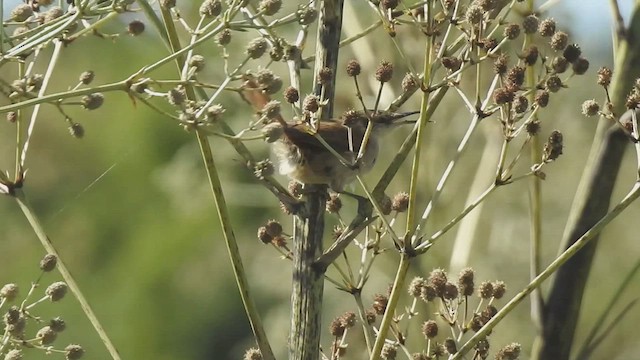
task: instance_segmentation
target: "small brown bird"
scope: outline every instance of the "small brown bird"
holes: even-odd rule
[[[342,192],[345,186],[355,180],[356,176],[370,171],[376,162],[379,152],[381,137],[392,129],[402,124],[413,123],[402,118],[419,112],[396,113],[380,112],[371,115],[372,130],[361,158],[357,159],[362,145],[369,120],[363,112],[352,112],[342,120],[320,121],[316,131],[308,124],[303,122],[295,123],[287,123],[283,128],[283,134],[274,144],[274,151],[279,160],[281,173],[304,184],[327,184],[336,192]],[[334,153],[324,145],[319,137],[336,152]],[[343,159],[338,158],[335,153],[339,154]]]

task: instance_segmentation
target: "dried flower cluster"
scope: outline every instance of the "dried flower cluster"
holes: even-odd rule
[[[67,327],[65,321],[61,317],[56,317],[47,321],[37,316],[34,310],[48,302],[57,302],[63,299],[67,292],[67,284],[59,281],[51,284],[46,288],[42,297],[34,300],[35,291],[39,286],[44,274],[54,270],[57,263],[57,257],[51,254],[46,254],[40,262],[39,266],[42,273],[38,280],[32,283],[31,288],[25,296],[18,301],[20,294],[19,286],[12,283],[6,284],[0,288],[0,310],[4,313],[3,317],[4,331],[0,345],[0,356],[4,356],[4,360],[19,360],[23,358],[23,349],[35,349],[47,354],[56,353],[63,355],[65,359],[70,360],[82,359],[85,350],[79,345],[71,344],[63,348],[56,348],[54,343],[59,333],[63,332]],[[30,328],[37,325],[38,329],[35,335],[27,335],[27,327],[30,323]]]

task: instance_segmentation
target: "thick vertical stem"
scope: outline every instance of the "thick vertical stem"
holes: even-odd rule
[[[308,191],[305,197],[305,208],[295,217],[293,253],[294,258],[293,262],[292,311],[290,330],[289,359],[318,360],[320,353],[321,314],[325,267],[317,265],[315,261],[323,254],[322,241],[324,229],[324,215],[327,191],[325,186],[306,186]],[[314,85],[314,93],[327,103],[319,111],[319,120],[327,120],[333,116],[333,100],[335,92],[335,79],[342,22],[343,0],[323,0],[321,5],[317,36],[316,61],[314,72],[314,79],[323,68],[333,69],[331,81]]]
[[[314,265],[315,260],[323,253],[322,244],[324,225],[324,213],[326,198],[326,190],[323,186],[314,189],[306,197],[305,208],[302,214],[295,217],[293,253],[293,276],[291,326],[289,354],[289,359],[314,360],[319,358],[321,322],[321,312],[325,269]]]
[[[599,220],[607,213],[613,188],[620,168],[625,148],[629,142],[627,137],[621,134],[619,130],[610,129],[610,125],[606,119],[602,119],[598,127],[588,162],[573,203],[563,239],[562,250],[569,248]],[[597,239],[593,240],[558,270],[544,309],[543,333],[538,337],[531,359],[569,359],[584,290],[597,246]],[[640,76],[640,70],[636,65],[640,58],[640,46],[636,37],[640,32],[640,2],[636,2],[626,37],[619,39],[619,45],[615,53],[616,62],[610,92],[616,116],[622,114],[626,96],[633,85],[633,80]]]

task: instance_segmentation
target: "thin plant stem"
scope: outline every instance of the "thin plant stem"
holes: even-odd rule
[[[61,40],[54,40],[54,49],[49,62],[49,65],[45,73],[41,87],[38,93],[38,97],[43,96],[47,88],[55,67],[60,56],[60,54],[64,44]],[[22,147],[19,165],[21,170],[23,168],[26,160],[26,157],[31,138],[34,130],[41,106],[39,104],[34,106],[27,132],[27,136]]]
[[[66,266],[62,258],[46,234],[38,218],[28,202],[22,189],[15,189],[15,198],[18,204],[42,245],[48,253],[57,257],[57,268],[71,291],[79,302],[82,309],[110,354],[113,360],[120,360],[120,356],[114,345],[111,341],[88,302],[82,293],[77,283]]]
[[[218,215],[218,219],[222,227],[222,232],[232,265],[234,274],[241,298],[257,343],[264,359],[274,360],[275,358],[262,323],[256,306],[250,293],[245,271],[243,266],[234,231],[232,226],[228,209],[220,181],[217,168],[215,164],[208,139],[206,135],[198,131],[196,135],[199,144],[211,190],[212,191]]]
[[[416,142],[414,156],[411,171],[409,197],[409,202],[407,212],[407,219],[406,228],[408,232],[412,233],[414,232],[416,217],[416,204],[418,184],[418,176],[421,162],[420,159],[424,143],[423,139],[425,135],[426,128],[429,118],[426,111],[429,104],[429,97],[430,93],[424,91],[421,101],[421,112],[419,122],[417,126]],[[425,46],[424,72],[423,85],[425,88],[429,85],[431,76],[432,48],[433,39],[428,36]]]
[[[530,278],[533,279],[540,273],[542,266],[541,252],[542,236],[542,199],[541,179],[537,176],[532,176],[529,182],[529,213],[530,253]],[[531,318],[539,330],[542,326],[542,311],[543,301],[542,294],[539,290],[535,290],[531,298]],[[536,134],[530,134],[530,164],[536,164],[541,157],[540,137]],[[525,81],[528,88],[535,88],[536,82],[535,78],[536,74],[533,66],[526,66]],[[530,92],[527,95],[530,105],[535,103],[535,92]],[[526,34],[523,48],[529,42],[533,42],[533,34]],[[534,8],[534,0],[527,0],[527,7],[531,13]],[[532,114],[532,121],[537,121],[537,111]]]
[[[393,320],[396,307],[397,307],[401,292],[403,292],[405,279],[411,262],[411,257],[406,253],[401,253],[400,261],[393,284],[393,286],[382,321],[379,328],[375,343],[370,355],[370,360],[375,360],[380,359],[380,355],[388,332]]]
[[[519,293],[515,296],[488,322],[477,332],[460,348],[456,354],[450,356],[448,360],[457,360],[462,358],[467,352],[471,351],[474,345],[480,340],[486,337],[489,332],[508,314],[547,279],[553,274],[565,263],[594,238],[598,235],[601,230],[637,199],[640,195],[640,182],[636,182],[625,198],[591,228],[580,237],[551,263],[547,268],[542,271]]]

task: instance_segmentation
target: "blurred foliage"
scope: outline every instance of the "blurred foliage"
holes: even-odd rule
[[[46,106],[33,136],[25,189],[52,240],[62,254],[124,359],[239,359],[246,348],[254,345],[235,285],[197,146],[189,133],[120,93],[107,93],[104,107],[95,111],[69,110],[70,115],[85,127],[86,133],[81,141],[70,136],[61,115]],[[290,264],[254,238],[257,227],[270,218],[279,218],[290,232],[290,218],[278,211],[277,201],[255,181],[241,159],[223,139],[212,138],[214,156],[218,161],[249,278],[277,357],[285,358],[288,326]],[[584,164],[595,122],[579,115],[579,105],[584,99],[602,96],[596,88],[592,70],[541,113],[544,136],[557,127],[565,134],[565,155],[548,169],[544,189],[544,263],[554,259],[573,194]],[[523,182],[501,189],[484,204],[474,238],[469,262],[480,280],[501,279],[508,284],[507,298],[528,283],[528,256],[527,184]],[[91,36],[83,37],[64,49],[50,92],[64,90],[74,85],[81,71],[92,69],[96,74],[96,85],[123,78],[167,54],[158,36],[151,30],[138,37],[122,36],[112,41]],[[634,221],[640,214],[637,206],[627,211],[606,230],[586,295],[577,342],[582,340],[623,276],[634,264],[640,247],[636,240]],[[44,252],[15,203],[9,197],[0,200],[0,283],[16,282],[24,292],[39,273],[37,264]],[[428,146],[421,199],[427,199],[462,134],[468,117],[458,99],[451,97],[435,114],[435,123],[429,125]],[[498,130],[497,124],[488,121],[482,125],[488,137],[475,139],[440,201],[431,228],[436,229],[457,214],[463,206],[473,177],[484,151],[497,152],[488,135]],[[69,296],[61,303],[40,305],[37,313],[44,318],[61,315],[69,325],[56,342],[82,344],[91,360],[107,358],[106,352],[73,298]],[[640,313],[635,307],[613,330],[594,358],[629,359],[640,353],[633,330]],[[492,341],[496,347],[515,341],[522,343],[526,354],[535,333],[525,304],[494,330]],[[369,306],[374,293],[384,293],[393,278],[397,255],[390,251],[381,258],[362,297]],[[395,52],[390,38],[380,29],[344,50],[340,60],[343,65],[356,50],[392,57]],[[428,256],[420,258],[411,272],[424,276],[435,267],[447,267],[457,227]],[[326,285],[325,322],[356,307],[341,293]],[[0,168],[13,167],[14,125],[4,122],[0,124]],[[230,124],[245,124],[252,112],[236,95],[230,94],[222,100],[227,110],[224,116]],[[208,58],[208,78],[219,80],[219,48],[212,42],[198,50]],[[353,86],[345,80],[338,91],[336,110],[341,111],[356,105]],[[403,139],[403,129],[384,145],[389,147],[381,161],[387,163]],[[409,29],[398,28],[398,39],[409,44],[420,36]],[[350,358],[361,359],[362,339],[352,338]],[[406,190],[407,178],[397,177],[388,194]],[[105,25],[104,32],[122,32],[127,19]],[[192,21],[198,8],[180,4],[184,18]],[[627,184],[634,178],[632,157],[621,180]],[[238,36],[233,43],[238,53],[250,36]],[[625,296],[627,303],[640,289],[637,281]],[[420,58],[422,49],[408,47],[408,56]],[[26,354],[29,359],[52,358],[35,351]],[[362,67],[369,72],[380,59],[376,57]],[[251,145],[268,157],[267,144]],[[45,276],[44,285],[60,279],[53,273]],[[406,110],[419,107],[417,97],[405,106]],[[2,70],[0,77],[10,82],[14,75]],[[164,72],[173,75],[175,64],[168,64]],[[279,65],[274,68],[285,77],[287,69]],[[374,181],[378,175],[375,171],[366,177]],[[592,61],[593,70],[604,64]],[[420,310],[423,316],[431,311],[425,307]],[[328,346],[328,332],[322,346]],[[306,84],[311,73],[305,70]]]

